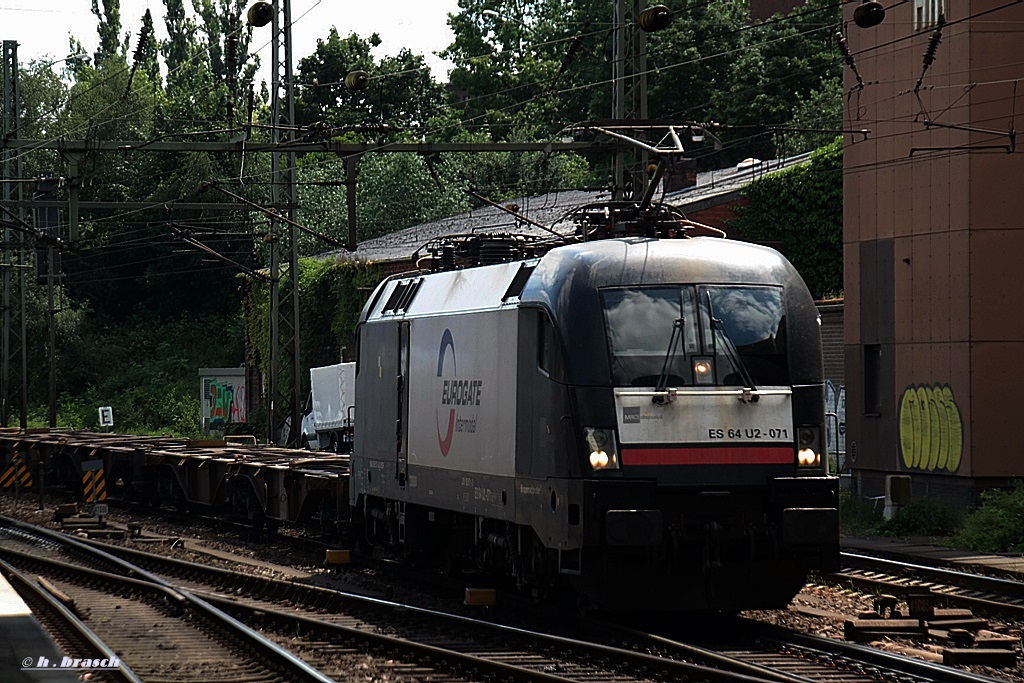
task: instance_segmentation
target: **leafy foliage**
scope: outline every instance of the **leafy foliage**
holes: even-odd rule
[[[876,508],[872,503],[858,498],[848,491],[844,490],[840,492],[840,514],[841,528],[843,533],[854,536],[866,536],[874,534],[878,526],[882,521],[881,511]]]
[[[740,146],[746,156],[764,157],[777,155],[774,127],[788,125],[801,102],[825,81],[839,77],[841,61],[832,43],[832,37],[839,25],[839,5],[828,0],[809,0],[804,6],[796,9],[783,20],[779,17],[754,26],[745,33],[742,48],[732,56],[728,82],[718,84],[712,96],[713,112],[716,119],[738,128]],[[761,134],[743,141],[750,133]]]
[[[186,315],[176,319],[159,319],[140,309],[127,320],[115,325],[101,318],[82,315],[60,326],[58,385],[61,389],[58,411],[58,423],[63,426],[98,429],[98,406],[112,406],[117,430],[134,433],[149,433],[158,430],[194,436],[199,430],[200,402],[197,371],[199,367],[228,367],[240,365],[243,359],[241,321],[235,316],[216,319],[197,320]],[[35,412],[35,420],[44,423],[43,410]]]
[[[993,489],[982,494],[979,507],[965,520],[963,527],[952,540],[957,546],[977,551],[988,552],[1024,552],[1024,486],[1019,484],[1010,490]]]
[[[302,342],[302,356],[300,363],[303,369],[339,362],[344,348],[350,356],[354,354],[354,335],[363,303],[369,292],[382,278],[378,267],[360,262],[311,259],[300,259],[300,338]],[[269,287],[263,282],[248,284],[245,290],[245,333],[247,340],[248,363],[266,374],[268,370],[269,350]]]
[[[836,137],[833,132],[842,128],[842,80],[837,76],[823,81],[819,88],[812,89],[805,99],[797,103],[793,113],[792,122],[793,131],[786,135],[780,147],[786,154],[797,153],[827,145]]]
[[[957,532],[964,520],[963,511],[947,501],[931,498],[914,498],[898,509],[890,519],[881,524],[878,530],[880,535],[893,536],[949,536]]]
[[[808,163],[770,174],[750,184],[743,194],[751,203],[740,209],[732,226],[751,240],[783,240],[785,253],[804,279],[814,297],[823,299],[842,291],[842,142],[840,138],[811,154]]]
[[[184,249],[180,236],[190,237],[248,269],[266,266],[268,250],[262,239],[270,221],[264,214],[196,209],[199,203],[227,201],[215,191],[200,194],[196,187],[215,180],[262,206],[270,204],[267,155],[217,153],[200,150],[153,153],[149,141],[226,141],[240,136],[259,59],[248,53],[253,34],[241,28],[247,0],[163,0],[163,40],[149,35],[132,57],[133,40],[122,31],[120,0],[91,0],[101,44],[92,57],[67,60],[61,76],[45,65],[29,65],[21,80],[26,116],[22,137],[145,141],[137,151],[112,153],[92,150],[75,159],[76,171],[54,152],[30,151],[23,158],[23,174],[50,169],[76,178],[82,201],[145,203],[148,209],[84,211],[76,250],[65,250],[57,316],[62,424],[94,426],[96,405],[113,405],[120,429],[189,431],[198,423],[195,367],[238,365],[244,335],[252,364],[263,366],[268,339],[265,286],[237,277],[237,269],[194,249]],[[377,59],[372,53],[379,37],[346,36],[332,28],[298,67],[296,112],[303,139],[375,142],[549,141],[568,124],[611,114],[612,4],[604,0],[460,0],[459,12],[449,17],[456,36],[446,54],[456,65],[446,86],[432,80],[423,57],[407,51]],[[708,151],[707,165],[769,150],[806,148],[820,142],[812,135],[766,136],[766,125],[795,121],[805,128],[834,127],[840,99],[838,62],[827,37],[839,14],[834,4],[812,0],[791,19],[751,26],[742,0],[708,3],[667,0],[677,19],[667,30],[647,35],[651,116],[720,121],[743,126],[722,132],[726,153]],[[365,154],[360,161],[356,190],[360,240],[470,209],[469,188],[495,201],[603,183],[606,160],[570,154],[492,152],[484,154]],[[821,293],[838,290],[838,145],[817,154],[808,168],[750,191],[755,204],[743,232],[784,230],[797,266]],[[301,281],[303,366],[334,362],[350,339],[364,292],[379,276],[373,266],[303,261]],[[341,240],[348,234],[344,160],[324,152],[298,156],[300,222]],[[30,349],[32,401],[45,402],[45,347]],[[253,92],[251,142],[269,140],[267,97]],[[46,296],[35,290],[30,297],[30,338],[45,338]],[[370,74],[369,87],[351,93],[342,83],[357,68]],[[204,346],[196,340],[233,332],[236,340]],[[318,254],[324,246],[303,235],[301,254]],[[776,181],[786,184],[789,204],[779,207]],[[225,40],[237,37],[237,61],[228,58]],[[71,53],[83,52],[80,41],[70,39]]]
[[[873,501],[862,500],[845,491],[841,495],[840,506],[842,533],[855,536],[890,536],[894,537],[917,536],[942,536],[946,537],[956,534],[964,523],[964,512],[947,501],[931,498],[915,498],[896,510],[891,519],[885,520],[880,507]]]
[[[725,150],[697,149],[698,157],[711,156],[708,163],[733,163],[745,157],[775,155],[780,141],[776,131],[790,123],[808,97],[841,75],[841,63],[831,39],[840,22],[839,5],[828,0],[810,0],[787,16],[751,24],[748,3],[741,0],[707,3],[665,0],[675,19],[667,29],[646,34],[650,118],[723,123],[719,136],[725,143]],[[472,126],[487,126],[496,139],[505,139],[517,125],[540,122],[549,136],[570,122],[607,119],[611,113],[613,46],[612,3],[600,0],[460,0],[460,11],[448,20],[456,38],[443,54],[455,63],[449,79],[465,121]],[[547,115],[537,116],[537,103]]]
[[[296,119],[302,126],[321,121],[331,126],[377,125],[404,126],[422,124],[440,112],[444,97],[442,87],[433,81],[423,56],[403,49],[395,57],[385,57],[376,63],[370,53],[372,48],[380,44],[380,38],[375,33],[365,40],[354,33],[343,39],[333,26],[326,40],[320,39],[313,54],[299,61],[297,80],[301,87],[296,99]],[[370,81],[368,87],[353,92],[346,89],[345,80],[348,73],[359,70],[369,73]]]

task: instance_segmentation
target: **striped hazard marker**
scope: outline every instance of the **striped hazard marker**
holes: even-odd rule
[[[0,477],[0,488],[11,488],[15,487],[28,488],[32,487],[32,479],[30,470],[21,453],[15,452]]]
[[[107,495],[105,485],[105,478],[102,460],[91,460],[81,462],[83,472],[82,477],[84,502],[89,503],[101,502],[107,499]]]

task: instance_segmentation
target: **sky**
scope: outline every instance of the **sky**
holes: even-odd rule
[[[296,62],[314,51],[317,39],[326,38],[331,26],[335,26],[343,37],[353,32],[365,38],[376,31],[384,42],[373,51],[377,58],[395,54],[405,46],[415,53],[424,54],[436,81],[446,81],[450,65],[434,55],[449,45],[453,38],[447,23],[448,14],[458,11],[458,0],[389,0],[386,5],[364,0],[292,0],[293,34],[293,57]],[[58,60],[68,55],[68,35],[74,35],[92,53],[98,44],[95,16],[91,13],[91,0],[0,0],[0,40],[17,40],[19,61],[25,66],[31,59]],[[152,13],[159,38],[167,36],[163,28],[163,0],[121,0],[122,32],[132,32],[130,53],[136,43],[142,15],[148,7]],[[261,41],[258,37],[260,29],[255,29],[252,50],[260,50],[262,66],[258,80],[268,79],[270,58],[269,37]]]

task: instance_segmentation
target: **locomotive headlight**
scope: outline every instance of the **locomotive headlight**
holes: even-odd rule
[[[614,430],[584,427],[585,439],[589,453],[589,463],[593,471],[618,470],[619,464],[616,441]]]
[[[707,358],[695,358],[693,364],[693,371],[694,383],[698,385],[707,385],[714,384],[714,369],[711,359]]]
[[[811,467],[820,465],[820,455],[810,448],[802,448],[798,453],[798,464],[803,467]]]
[[[816,468],[821,466],[822,453],[821,442],[821,431],[819,427],[809,426],[805,426],[797,428],[797,463],[799,467]]]

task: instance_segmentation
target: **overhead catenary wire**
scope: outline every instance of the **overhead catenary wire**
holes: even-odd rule
[[[256,177],[260,177],[258,176],[253,176]]]
[[[316,4],[304,13],[299,18],[292,22],[293,24],[300,19],[304,17],[321,2],[317,2]],[[257,54],[269,45],[271,41],[269,41],[256,50],[251,53],[253,54]],[[608,83],[609,81],[600,81],[589,85],[588,87],[594,87]],[[573,87],[573,89],[565,90],[554,93],[555,94],[562,94],[578,89]],[[206,53],[210,49],[210,45],[200,52]],[[693,6],[700,6],[712,3],[699,3]],[[193,53],[192,57],[194,58],[200,53]],[[246,177],[240,177],[240,180],[244,180]],[[467,123],[470,121],[466,121],[462,123]],[[672,66],[664,68],[672,68]]]

